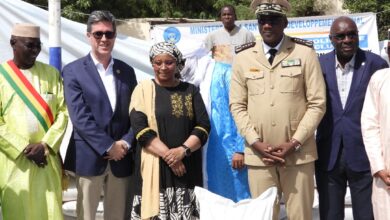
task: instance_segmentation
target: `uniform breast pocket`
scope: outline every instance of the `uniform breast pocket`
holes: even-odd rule
[[[263,94],[265,90],[265,84],[264,73],[263,71],[260,71],[256,72],[246,72],[245,75],[247,85],[248,89],[248,95],[254,95]]]
[[[280,79],[279,88],[281,93],[294,93],[299,92],[302,86],[303,79],[303,75],[301,69],[293,69],[291,68],[290,70],[288,69],[280,74]]]

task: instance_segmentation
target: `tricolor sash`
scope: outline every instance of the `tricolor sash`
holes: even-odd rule
[[[36,117],[46,132],[54,122],[54,118],[50,108],[46,102],[26,78],[12,60],[10,60],[0,65],[0,72],[26,105]]]

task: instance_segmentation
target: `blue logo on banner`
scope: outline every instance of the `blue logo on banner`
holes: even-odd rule
[[[164,31],[163,36],[165,41],[171,43],[175,44],[180,41],[181,37],[180,31],[177,28],[173,27],[169,27]]]
[[[326,51],[333,50],[333,46],[331,41],[330,41],[329,37],[318,37],[314,38],[303,38],[307,40],[313,41],[314,45],[314,49],[318,52],[322,51]],[[368,35],[359,35],[359,47],[364,48],[368,48]]]

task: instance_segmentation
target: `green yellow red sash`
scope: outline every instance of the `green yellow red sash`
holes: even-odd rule
[[[31,111],[36,117],[46,132],[50,127],[54,121],[53,115],[49,106],[41,96],[35,89],[15,64],[12,60],[10,60],[0,65],[0,72],[23,101]]]

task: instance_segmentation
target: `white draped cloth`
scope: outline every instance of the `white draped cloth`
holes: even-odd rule
[[[199,201],[200,205],[200,220],[235,220],[239,219],[252,220],[267,220],[272,219],[273,210],[273,206],[276,198],[277,192],[276,187],[272,187],[265,191],[258,197],[254,199],[248,199],[242,200],[236,203],[231,200],[218,195],[211,192],[203,188],[199,187],[195,187],[195,192],[196,196]]]

